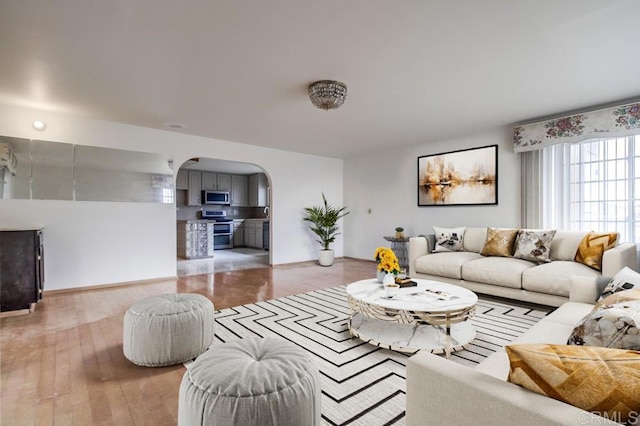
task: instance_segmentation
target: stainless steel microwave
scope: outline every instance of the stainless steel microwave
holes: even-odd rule
[[[209,205],[213,204],[224,205],[230,205],[230,194],[228,191],[208,190],[202,190],[202,204],[206,204]]]

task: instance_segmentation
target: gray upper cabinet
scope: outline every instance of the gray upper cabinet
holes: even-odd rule
[[[197,206],[201,205],[202,176],[202,172],[198,171],[190,170],[188,172],[188,188],[187,205],[192,206]]]
[[[201,172],[202,176],[202,188],[200,189],[207,190],[213,190],[217,189],[217,173],[211,172]]]
[[[188,190],[188,171],[183,169],[178,171],[176,178],[176,185],[175,185],[177,190]]]
[[[268,181],[266,175],[263,173],[257,173],[249,176],[248,188],[249,194],[249,205],[253,207],[261,207],[268,206],[269,201],[268,198]]]
[[[231,175],[231,206],[248,206],[248,177],[244,175]]]
[[[231,191],[231,175],[223,173],[209,172],[202,171],[202,190],[214,190]]]
[[[232,187],[231,179],[231,175],[230,174],[218,173],[217,176],[217,190],[231,191]]]

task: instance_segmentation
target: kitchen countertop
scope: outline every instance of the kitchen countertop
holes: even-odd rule
[[[205,219],[192,219],[190,220],[177,220],[177,222],[182,223],[215,223],[215,220]],[[233,221],[248,221],[263,222],[267,222],[271,219],[265,218],[249,218],[245,219],[233,219]]]

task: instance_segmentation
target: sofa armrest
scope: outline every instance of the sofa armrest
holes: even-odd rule
[[[540,395],[518,386],[433,354],[422,352],[410,358],[407,363],[406,422],[408,426],[472,424],[485,425],[509,425],[538,426],[542,425],[619,424],[557,400]]]
[[[619,271],[626,266],[636,271],[638,270],[637,259],[637,251],[635,243],[624,243],[605,251],[603,255],[602,264],[602,275],[612,277]]]
[[[411,237],[409,240],[408,261],[409,265],[409,276],[415,276],[416,271],[415,266],[415,261],[417,258],[431,253],[431,242],[430,238],[432,237],[435,242],[435,235],[426,235],[428,236]]]

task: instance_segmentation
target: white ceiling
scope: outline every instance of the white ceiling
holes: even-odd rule
[[[272,1],[214,0],[120,0],[100,1],[2,0],[0,7],[0,102],[161,129],[170,121],[187,126],[179,132],[306,153],[343,158],[387,147],[427,143],[546,116],[640,97],[640,55],[638,51],[639,0],[424,0],[406,1],[374,0],[276,0]],[[328,112],[313,107],[306,94],[308,84],[319,79],[337,79],[347,84],[349,92],[344,106]]]

